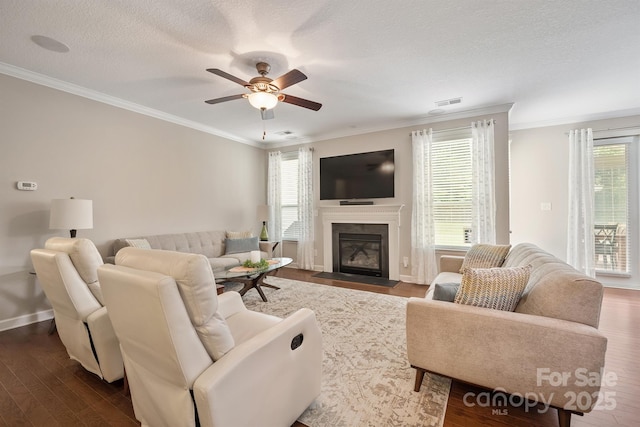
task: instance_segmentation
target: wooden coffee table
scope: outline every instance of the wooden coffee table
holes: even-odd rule
[[[214,272],[216,283],[235,282],[243,283],[243,288],[239,291],[240,295],[244,295],[250,289],[255,288],[264,302],[268,301],[261,287],[264,286],[276,289],[280,289],[279,287],[266,283],[262,280],[270,273],[274,273],[280,268],[290,264],[294,261],[290,258],[284,257],[282,258],[273,258],[269,266],[263,269],[246,269],[239,267],[233,267],[222,271]]]

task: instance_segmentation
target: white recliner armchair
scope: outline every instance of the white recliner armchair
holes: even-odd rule
[[[227,292],[218,296],[211,267],[206,257],[202,255],[130,247],[120,250],[116,257],[116,265],[102,265],[98,271],[106,304],[121,346],[135,414],[143,426],[284,427],[289,427],[320,394],[322,362],[321,333],[313,311],[303,308],[284,319],[248,310],[237,292]]]
[[[44,249],[33,249],[30,253],[35,272],[46,296],[52,306],[58,334],[71,359],[76,360],[87,370],[110,382],[124,378],[124,368],[120,348],[106,309],[102,303],[102,296],[97,274],[98,267],[103,264],[101,256],[91,240],[80,238],[71,238],[55,237],[47,240]]]

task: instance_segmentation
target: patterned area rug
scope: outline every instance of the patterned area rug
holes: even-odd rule
[[[255,290],[251,290],[242,298],[249,309],[285,317],[300,308],[307,307],[314,310],[322,331],[324,356],[323,361],[323,384],[317,407],[304,412],[298,420],[309,427],[362,426],[430,426],[439,427],[443,424],[450,387],[450,380],[436,375],[426,375],[420,393],[413,392],[415,370],[410,367],[406,355],[405,314],[406,298],[314,284],[269,276],[265,282],[281,287],[280,291],[263,287],[269,302],[263,302]],[[237,285],[233,284],[225,290],[235,290]]]

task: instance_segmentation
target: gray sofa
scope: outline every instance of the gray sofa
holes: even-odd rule
[[[168,234],[132,237],[116,239],[113,244],[112,255],[108,257],[105,261],[113,264],[117,253],[121,249],[131,245],[126,241],[139,240],[146,240],[152,249],[157,249],[181,252],[201,254],[205,255],[209,260],[214,272],[242,264],[245,260],[250,259],[250,251],[236,252],[227,255],[226,241],[227,237],[227,231],[205,231],[199,232]],[[258,242],[261,258],[268,259],[272,258],[272,252],[273,242]],[[242,245],[236,245],[238,248]]]
[[[514,313],[432,299],[434,286],[430,286],[425,298],[410,298],[407,305],[406,322],[408,361],[417,370],[415,391],[419,390],[425,372],[432,372],[509,395],[521,397],[557,408],[560,426],[569,426],[572,413],[590,412],[596,404],[601,383],[600,378],[604,364],[607,339],[598,329],[603,290],[601,283],[580,273],[567,264],[532,244],[525,243],[513,247],[504,261],[503,267],[532,266],[530,278]],[[462,277],[459,271],[464,257],[445,256],[440,261],[441,272],[432,283],[459,283]],[[473,396],[467,396],[470,402],[477,403]],[[593,380],[584,381],[585,376]],[[498,410],[505,408],[491,407]]]

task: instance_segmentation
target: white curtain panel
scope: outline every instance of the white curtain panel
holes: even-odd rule
[[[593,213],[594,209],[594,172],[593,139],[592,129],[572,130],[569,134],[569,195],[567,249],[567,263],[571,265],[578,270],[590,276],[595,278],[595,262],[594,258],[595,246]]]
[[[433,218],[433,199],[431,165],[431,157],[432,129],[412,132],[413,168],[413,203],[411,227],[411,250],[412,264],[411,273],[417,284],[430,284],[437,274],[437,266],[435,252],[435,228]]]
[[[281,154],[279,151],[269,152],[268,165],[267,202],[270,208],[270,221],[268,224],[269,241],[279,242],[282,240],[281,213]],[[280,244],[280,254],[282,249]]]
[[[495,181],[494,136],[494,129],[493,120],[476,121],[471,124],[472,134],[471,154],[472,162],[472,243],[479,243],[496,244],[496,219]]]
[[[303,147],[298,150],[298,217],[300,225],[300,233],[298,237],[297,248],[297,263],[299,268],[309,270],[313,270],[314,266],[314,227],[313,204],[312,165],[312,149]]]

